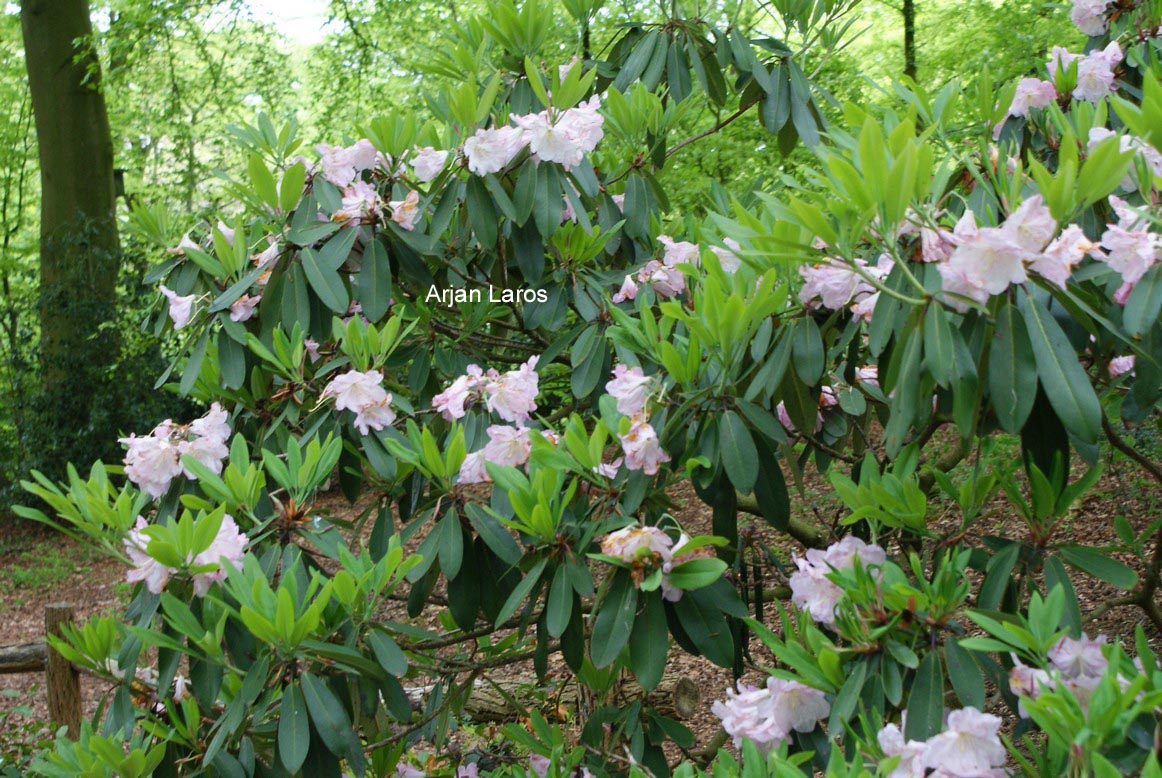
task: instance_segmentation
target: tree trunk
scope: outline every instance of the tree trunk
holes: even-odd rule
[[[916,48],[915,39],[915,14],[914,0],[903,0],[902,10],[904,27],[904,75],[915,81],[917,77]]]
[[[65,460],[89,458],[107,444],[109,421],[99,418],[114,392],[99,390],[119,352],[115,314],[120,248],[115,217],[113,148],[97,58],[91,46],[92,29],[87,0],[23,0],[20,13],[31,97],[38,141],[42,191],[40,265],[38,310],[40,323],[39,361],[41,390],[36,406],[28,450],[36,452],[34,465],[59,473]]]

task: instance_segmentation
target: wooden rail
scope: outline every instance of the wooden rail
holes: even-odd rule
[[[44,641],[0,647],[0,674],[23,673],[45,671],[50,721],[56,727],[67,726],[69,737],[75,740],[79,735],[82,708],[79,673],[69,661]],[[63,628],[74,623],[74,613],[71,606],[63,603],[49,604],[45,609],[45,634],[61,636]]]

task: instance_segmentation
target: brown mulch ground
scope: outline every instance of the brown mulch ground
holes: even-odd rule
[[[91,550],[27,524],[10,521],[0,525],[0,645],[39,640],[43,634],[43,609],[47,603],[63,601],[73,605],[79,619],[114,611],[127,601],[128,593],[121,564],[104,558]],[[1059,538],[1091,545],[1114,544],[1113,517],[1123,515],[1140,532],[1161,514],[1162,488],[1146,479],[1130,462],[1107,460],[1102,478],[1071,517]],[[0,676],[0,690],[13,690],[0,697],[0,755],[7,751],[14,738],[29,740],[28,727],[48,717],[41,673]],[[731,672],[673,647],[667,670],[693,680],[702,691],[703,703],[698,714],[687,722],[701,745],[720,728],[709,707],[732,682]],[[804,475],[801,495],[792,489],[793,512],[800,518],[833,526],[841,514],[841,507],[827,482],[810,468]],[[1131,641],[1135,625],[1144,624],[1154,647],[1162,649],[1162,638],[1134,607],[1114,609],[1086,627],[1091,635],[1101,631]],[[689,534],[710,534],[710,511],[698,499],[689,483],[678,484],[671,491],[676,517]],[[1024,535],[1022,520],[1009,507],[1003,493],[997,493],[968,541],[978,544],[980,534]],[[1084,614],[1119,593],[1112,587],[1075,571],[1074,580]],[[768,545],[785,558],[802,551],[796,542],[759,521],[743,516],[757,542]],[[957,512],[938,500],[932,507],[934,532],[951,532],[959,522]],[[92,715],[107,690],[105,683],[82,675],[86,715]],[[333,495],[316,507],[338,518],[354,518],[367,505],[348,506],[342,498]],[[531,676],[531,662],[497,669],[491,676],[499,679]],[[413,623],[438,630],[438,608],[432,608]],[[750,646],[759,665],[772,661],[756,640]],[[549,667],[551,676],[564,677],[568,673],[557,656]],[[395,604],[384,616],[406,620],[403,604]],[[778,571],[770,567],[765,574],[768,587],[780,583]],[[17,706],[30,706],[32,716],[4,715]],[[1125,563],[1138,567],[1138,560],[1123,555]],[[759,680],[761,672],[752,670],[747,680]],[[774,608],[768,608],[767,621],[775,620]],[[411,550],[420,542],[415,538],[408,545]],[[466,747],[454,740],[453,747]]]

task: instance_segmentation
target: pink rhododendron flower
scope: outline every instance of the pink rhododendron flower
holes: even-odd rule
[[[616,304],[629,300],[635,300],[639,288],[630,275],[626,275],[621,287],[612,297],[612,301]]]
[[[527,143],[525,134],[520,128],[507,126],[488,129],[478,129],[474,135],[465,140],[463,147],[469,170],[473,173],[481,176],[498,172],[506,167]]]
[[[1154,176],[1162,175],[1162,155],[1145,141],[1139,137],[1123,134],[1119,134],[1105,127],[1093,127],[1089,133],[1087,143],[1087,150],[1091,152],[1100,143],[1110,137],[1119,137],[1119,150],[1125,152],[1132,151],[1145,160]],[[1132,190],[1136,188],[1134,182],[1135,170],[1133,166],[1119,184],[1119,188],[1123,190]]]
[[[199,250],[202,248],[190,238],[189,231],[183,235],[177,247],[167,249],[167,253],[178,255],[185,255],[188,249]]]
[[[1123,55],[1118,43],[1114,41],[1101,51],[1094,51],[1084,56],[1071,53],[1061,47],[1053,47],[1048,67],[1051,78],[1056,81],[1058,68],[1068,69],[1073,62],[1077,61],[1077,83],[1072,94],[1074,98],[1096,103],[1111,94],[1115,90],[1113,69],[1122,61]]]
[[[446,420],[451,421],[462,418],[466,415],[466,405],[476,394],[477,387],[480,385],[483,374],[480,368],[475,365],[469,365],[466,374],[455,379],[451,385],[443,392],[433,397],[432,405]]]
[[[1118,377],[1127,373],[1132,373],[1135,365],[1135,355],[1125,355],[1112,358],[1108,365],[1108,370],[1111,377]]]
[[[663,264],[671,268],[683,263],[695,266],[700,266],[700,251],[698,246],[692,243],[684,241],[676,241],[667,235],[659,235],[657,239],[664,247]]]
[[[1026,117],[1030,109],[1037,108],[1044,108],[1056,101],[1057,95],[1055,86],[1052,82],[1035,78],[1024,78],[1019,82],[1008,112],[1008,116]]]
[[[671,297],[681,294],[685,289],[685,277],[676,267],[668,266],[657,260],[651,260],[639,271],[637,279],[639,283],[649,284],[660,297]]]
[[[1123,289],[1118,291],[1122,304],[1132,288],[1162,256],[1162,235],[1148,231],[1145,221],[1126,205],[1121,199],[1111,195],[1109,200],[1119,218],[1118,224],[1108,224],[1100,243],[1106,250],[1106,255],[1099,258],[1120,274],[1123,281]]]
[[[181,296],[171,290],[164,285],[160,285],[159,290],[168,298],[168,312],[174,326],[175,330],[180,329],[188,324],[192,315],[192,309],[196,296],[192,295]]]
[[[877,388],[881,387],[878,381],[878,365],[866,365],[855,370],[855,378],[858,383],[866,383]]]
[[[723,271],[729,274],[733,274],[741,267],[742,263],[741,257],[738,253],[741,249],[740,243],[733,239],[728,237],[723,239],[724,247],[712,246],[710,249],[716,256]]]
[[[1079,226],[1070,224],[1042,253],[1034,257],[1029,269],[1060,288],[1064,289],[1073,269],[1086,254],[1095,254],[1097,246],[1087,238]]]
[[[600,463],[592,469],[598,475],[608,478],[615,478],[624,459],[618,458],[611,463]]]
[[[485,467],[486,461],[483,450],[468,454],[461,465],[458,476],[458,483],[465,484],[485,483],[491,480]]]
[[[1107,9],[1114,0],[1073,0],[1073,6],[1070,12],[1070,18],[1080,31],[1091,37],[1103,34],[1108,28],[1109,22],[1106,16]]]
[[[836,570],[850,569],[854,567],[854,560],[858,558],[864,566],[882,565],[886,559],[886,552],[879,546],[868,544],[851,534],[824,550],[809,549],[804,557],[793,557],[798,570],[789,578],[793,604],[802,609],[807,610],[816,622],[829,626],[834,626],[834,611],[843,593],[840,587],[825,576]]]
[[[1041,195],[1035,195],[1023,201],[1019,207],[1007,218],[1001,227],[1002,232],[1017,245],[1027,252],[1032,253],[1041,251],[1052,238],[1056,231],[1056,222],[1048,208],[1045,206]]]
[[[197,573],[193,577],[193,589],[197,596],[204,597],[212,584],[226,579],[225,563],[237,568],[242,568],[245,547],[249,541],[247,536],[240,532],[233,518],[227,513],[223,518],[217,534],[207,549],[192,559],[192,566],[218,565],[218,569],[210,572]]]
[[[925,766],[940,770],[950,776],[964,776],[991,775],[1005,764],[1006,751],[998,736],[1002,721],[999,717],[983,713],[971,706],[949,713],[946,730],[927,740],[923,761]]]
[[[256,307],[261,300],[262,296],[258,295],[252,296],[248,294],[244,294],[234,301],[230,306],[230,312],[229,317],[232,321],[239,322],[243,322],[249,320],[255,313]]]
[[[388,392],[382,400],[370,403],[359,409],[353,423],[363,436],[369,434],[369,429],[382,430],[390,425],[396,420],[396,415],[391,406],[392,395]]]
[[[304,348],[312,363],[318,361],[321,357],[319,350],[320,344],[315,340],[311,338],[304,339]]]
[[[636,564],[644,562],[660,567],[669,557],[674,542],[664,531],[657,527],[633,525],[611,533],[601,541],[601,550],[603,554],[616,558],[628,564]]]
[[[403,200],[391,201],[387,204],[391,210],[391,220],[398,224],[402,229],[410,231],[414,229],[422,213],[419,207],[419,193],[415,190],[410,190]]]
[[[619,210],[620,211],[624,212],[625,193],[617,194],[611,195],[611,198]]]
[[[527,420],[537,407],[535,400],[538,393],[538,376],[535,369],[539,357],[533,356],[518,368],[501,375],[490,369],[484,389],[488,409],[497,413],[502,419],[520,424]]]
[[[606,391],[617,400],[617,408],[619,412],[627,416],[632,416],[642,413],[645,409],[647,401],[656,385],[656,378],[645,376],[640,366],[628,367],[623,364],[619,364],[612,369],[614,378],[605,385]]]
[[[235,230],[231,228],[223,221],[219,219],[216,226],[217,231],[222,234],[226,241],[231,246],[233,246]]]
[[[535,778],[546,778],[548,771],[551,766],[551,760],[547,757],[532,753],[529,757],[529,778],[537,777]]]
[[[896,724],[886,724],[877,735],[877,741],[886,757],[899,757],[899,761],[893,769],[887,774],[887,778],[924,778],[926,770],[923,764],[923,756],[926,750],[926,743],[918,741],[905,741],[902,732]]]
[[[435,179],[441,172],[448,158],[448,151],[437,150],[430,146],[426,146],[415,150],[411,163],[416,179],[422,183],[428,183]]]
[[[193,480],[197,477],[182,466],[181,456],[189,454],[214,473],[221,473],[223,460],[229,453],[225,443],[230,433],[227,412],[215,402],[205,416],[187,425],[177,425],[168,419],[154,429],[149,436],[141,437],[134,435],[118,440],[128,448],[124,461],[126,477],[154,499],[166,494],[174,477],[184,474]]]
[[[648,422],[640,419],[634,422],[627,433],[619,436],[625,457],[624,466],[630,470],[640,470],[649,475],[656,475],[660,465],[670,461],[670,457],[661,447],[656,432]]]
[[[142,532],[148,525],[145,519],[139,516],[133,529],[128,532],[123,544],[133,566],[126,576],[127,582],[132,583],[140,581],[144,582],[148,591],[156,595],[161,593],[169,578],[177,570],[163,565],[145,553],[150,539]]]
[[[406,763],[402,762],[397,765],[397,778],[426,778],[426,772]]]
[[[266,237],[269,246],[261,252],[251,256],[252,261],[256,267],[261,267],[279,258],[280,250],[277,238],[271,234]]]
[[[353,182],[359,173],[375,166],[378,152],[368,140],[362,139],[349,147],[337,147],[319,143],[315,150],[320,154],[323,175],[326,180],[338,187],[345,188]]]
[[[489,441],[482,450],[485,460],[500,466],[518,467],[524,465],[528,460],[531,447],[528,430],[524,428],[499,425],[491,425],[487,430]]]
[[[376,188],[371,184],[362,180],[358,180],[343,190],[340,210],[335,212],[332,217],[332,221],[354,225],[371,218],[376,210],[379,197]]]
[[[539,113],[522,116],[512,115],[513,122],[523,130],[523,139],[536,159],[560,164],[567,170],[579,164],[587,153],[592,151],[603,136],[603,118],[598,111],[600,104],[600,98],[595,95],[589,100],[563,112],[546,110]]]
[[[1103,675],[1108,665],[1108,661],[1102,653],[1101,646],[1107,644],[1107,637],[1103,634],[1092,640],[1083,632],[1080,640],[1064,636],[1049,651],[1048,656],[1053,665],[1068,678],[1075,678],[1082,675],[1099,676]]]
[[[335,397],[336,411],[349,410],[356,413],[371,405],[383,402],[389,397],[382,386],[383,374],[375,370],[363,372],[351,370],[331,380],[322,392],[322,398]]]
[[[877,292],[852,266],[858,267],[874,279],[884,279],[894,266],[891,257],[885,254],[879,258],[875,267],[870,267],[862,258],[855,258],[851,264],[829,258],[818,264],[801,266],[798,271],[805,282],[799,293],[799,301],[810,308],[824,308],[830,310],[839,310],[851,303],[858,303]]]
[[[723,727],[732,737],[737,748],[741,748],[743,739],[751,740],[764,754],[775,748],[788,737],[791,731],[811,732],[819,720],[829,715],[830,707],[822,691],[797,682],[770,677],[763,689],[739,682],[736,689],[727,689],[727,700],[713,702],[711,710],[722,722]]]
[[[567,63],[560,64],[558,67],[558,82],[563,83],[566,79],[573,68],[577,65],[579,61],[577,56],[573,56]]]

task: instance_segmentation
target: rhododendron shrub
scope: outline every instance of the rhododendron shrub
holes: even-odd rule
[[[454,31],[439,63],[457,86],[432,98],[433,120],[401,112],[305,145],[293,124],[235,128],[251,158],[233,183],[240,211],[190,232],[159,211],[136,210],[138,230],[166,249],[153,321],[183,344],[170,376],[179,392],[214,405],[205,419],[126,437],[125,484],[102,465],[62,486],[29,484],[59,518],[26,511],[89,536],[126,562],[136,590],[124,624],[96,620],[69,638],[70,657],[113,679],[129,679],[157,648],[156,682],[118,685],[109,727],[148,726],[174,756],[235,774],[388,772],[420,734],[435,738],[479,670],[529,657],[542,678],[555,651],[584,684],[603,690],[625,670],[647,691],[659,685],[673,645],[739,672],[762,659],[746,652],[754,634],[777,663],[762,684],[736,684],[713,708],[745,757],[775,765],[876,766],[894,774],[997,774],[1005,758],[987,683],[1049,738],[1019,746],[1083,769],[1050,724],[1049,710],[1095,715],[1083,693],[1117,694],[1124,723],[1138,727],[1159,686],[1144,649],[1136,679],[1119,649],[1086,638],[1073,579],[1090,575],[1121,589],[1158,622],[1159,555],[1136,572],[1084,538],[1069,538],[1065,517],[1096,478],[1099,440],[1132,450],[1118,428],[1155,418],[1162,391],[1157,165],[1162,109],[1149,4],[1075,4],[1079,26],[1097,32],[1086,53],[1055,49],[1038,77],[997,89],[985,74],[933,96],[899,87],[893,107],[846,105],[826,127],[803,65],[826,53],[693,18],[621,27],[603,59],[563,63],[537,58],[552,11],[528,1]],[[757,110],[783,152],[804,140],[811,186],[766,192],[705,219],[669,213],[666,158],[690,144],[676,136],[694,100]],[[608,770],[597,754],[626,752],[659,775],[668,771],[663,744],[690,734],[649,706],[600,703],[570,756],[549,725],[514,738],[538,757],[527,769]],[[760,619],[770,591],[747,577],[775,557],[739,524],[748,512],[804,545],[776,574],[788,592],[774,631]],[[789,483],[809,460],[827,476],[846,509],[831,527],[792,517]],[[711,534],[691,537],[673,516],[669,487],[687,479],[712,512]],[[786,25],[834,42],[849,4],[817,0]],[[1105,728],[1091,752],[1130,771],[1146,764],[1147,750]],[[1019,528],[977,543],[982,507],[1002,490]],[[320,514],[317,495],[328,481],[366,509],[346,527]],[[392,596],[414,617],[438,602],[442,632],[432,634],[384,615]],[[1021,463],[984,471],[995,432],[1020,436]],[[960,518],[950,533],[929,525],[937,489]],[[403,690],[405,677],[437,689],[417,719]],[[1027,617],[1035,647],[996,632]],[[947,474],[974,450],[980,456],[967,477]],[[1145,539],[1119,527],[1120,543],[1141,552]],[[178,691],[174,678],[185,661],[190,682]],[[1090,468],[1073,478],[1075,456]]]

